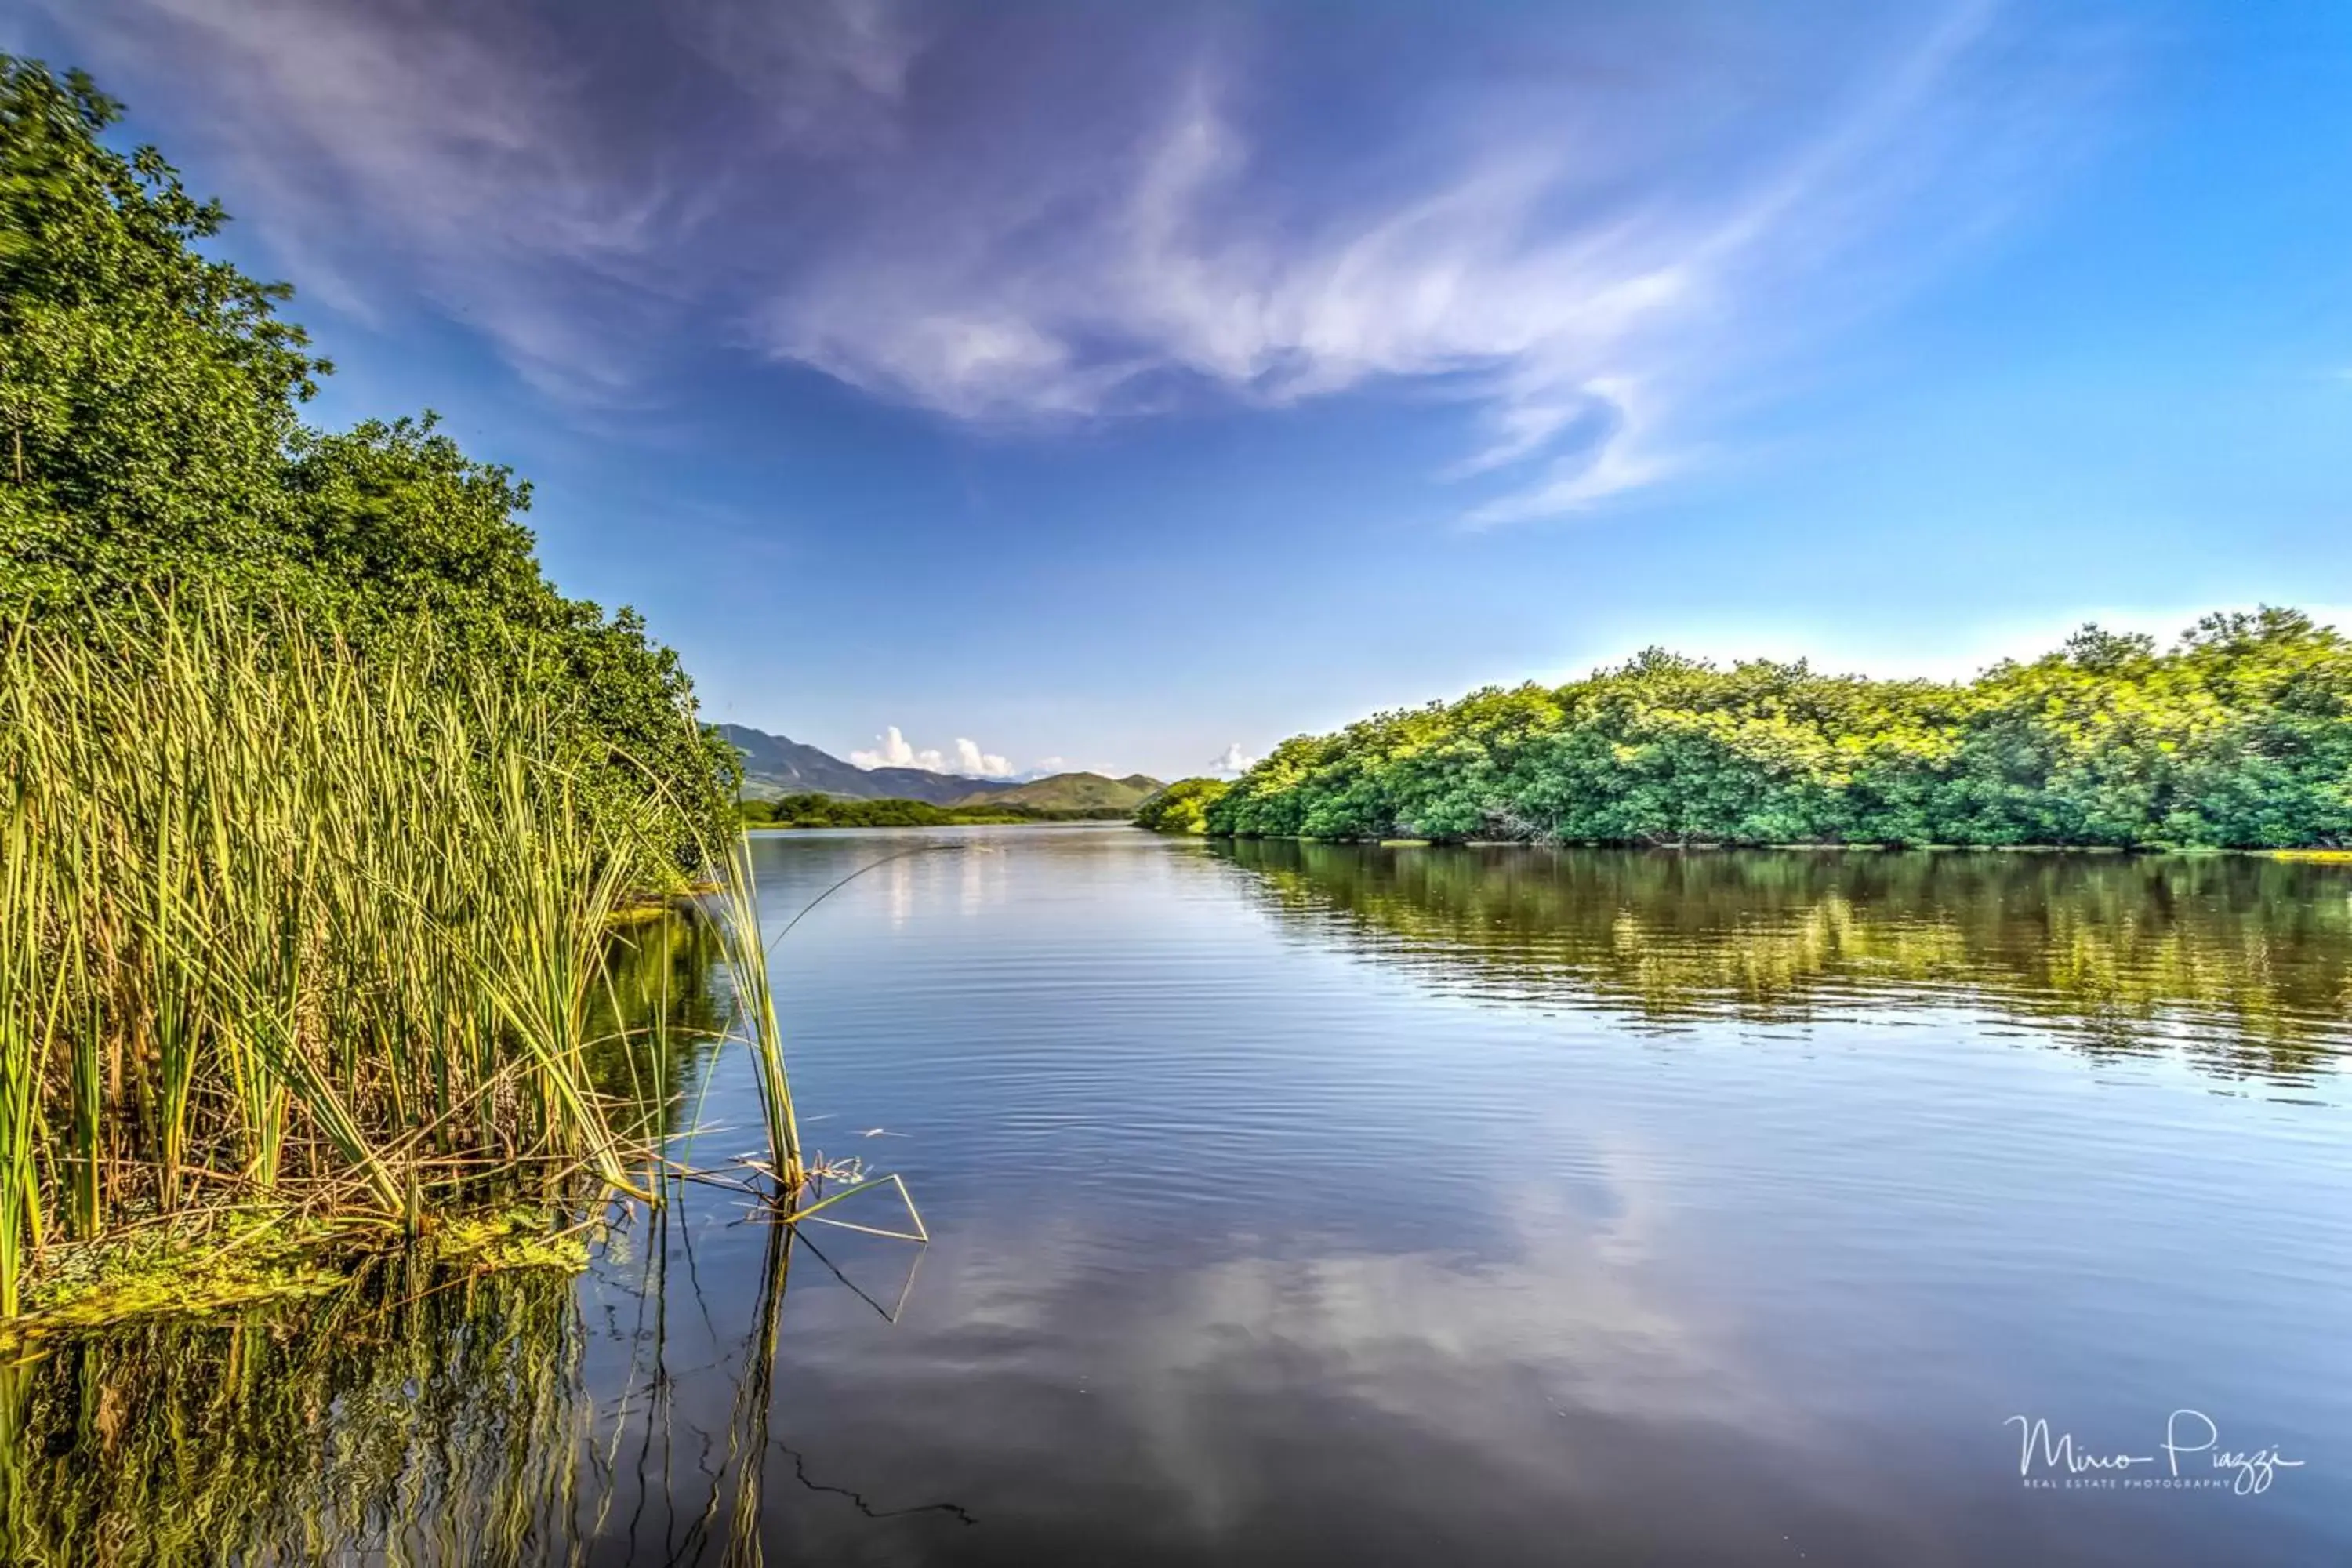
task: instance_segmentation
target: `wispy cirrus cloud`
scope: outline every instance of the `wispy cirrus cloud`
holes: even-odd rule
[[[656,395],[667,343],[716,321],[739,347],[952,420],[1030,431],[1227,400],[1272,406],[1396,386],[1436,392],[1464,417],[1464,456],[1447,471],[1474,525],[1562,514],[1662,480],[1688,460],[1711,407],[1913,277],[2014,188],[1989,176],[2074,100],[2080,61],[2039,80],[2005,56],[2000,93],[1978,90],[2011,21],[1986,4],[1899,16],[1857,2],[1766,16],[1742,6],[1636,16],[1614,6],[1362,18],[1266,8],[955,7],[913,0],[701,0],[554,15],[515,5],[215,0],[47,0],[54,20],[139,90],[193,94],[236,195],[305,279],[355,310],[413,295],[479,327],[536,385],[588,402]]]
[[[637,300],[658,285],[658,258],[677,198],[659,149],[617,146],[562,34],[521,7],[491,5],[462,10],[394,0],[381,5],[321,5],[307,0],[100,0],[89,5],[46,0],[57,24],[86,45],[114,90],[133,96],[184,94],[202,108],[194,150],[308,292],[365,319],[411,297],[485,331],[517,371],[547,390],[592,398],[624,395],[635,374],[631,322],[647,314]]]

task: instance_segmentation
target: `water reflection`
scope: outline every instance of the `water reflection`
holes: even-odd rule
[[[614,933],[607,986],[591,996],[584,1033],[590,1078],[610,1100],[643,1106],[648,1137],[657,1138],[680,1126],[687,1094],[696,1086],[730,1024],[718,937],[708,922],[681,913],[667,913]]]
[[[936,1243],[770,1226],[739,1190],[676,1181],[662,1209],[623,1208],[586,1275],[420,1279],[394,1263],[334,1299],[212,1324],[129,1330],[64,1343],[0,1382],[0,1562],[40,1563],[1890,1563],[2225,1562],[2295,1568],[2350,1552],[2352,1189],[2335,1084],[2352,936],[2352,872],[2250,861],[1951,856],[1685,856],[1200,845],[1109,828],[997,835],[776,835],[759,846],[771,929],[838,889],[777,951],[811,1142],[906,1172]],[[758,1142],[756,1099],[743,1056],[680,1044],[721,1006],[691,931],[646,928],[611,1003],[630,1040],[604,1058],[608,1083],[652,1087],[684,1157],[714,1167]],[[2310,1463],[2262,1499],[2021,1493],[2007,1415],[2029,1410],[2116,1447],[2183,1403]]]
[[[544,1266],[479,1276],[399,1252],[366,1259],[333,1291],[200,1321],[159,1319],[25,1346],[22,1361],[0,1368],[0,1564],[156,1565],[343,1562],[510,1564],[574,1562],[611,1529],[619,1495],[610,1464],[635,1409],[668,1415],[663,1315],[615,1337],[648,1347],[614,1383],[590,1373],[598,1336],[572,1274]],[[610,986],[592,1002],[590,1071],[615,1102],[637,1102],[652,1134],[681,1128],[727,1023],[715,939],[703,922],[670,915],[618,931]],[[642,1304],[662,1301],[670,1252],[684,1242],[665,1210],[613,1210],[598,1274]],[[735,1347],[712,1321],[705,1342],[750,1381],[765,1379],[792,1248],[782,1230],[766,1265],[761,1319]],[[731,1528],[729,1495],[756,1499],[756,1482],[727,1479],[762,1461],[760,1441],[709,1477],[699,1525]],[[561,1215],[596,1197],[583,1187],[553,1195]],[[699,1531],[686,1528],[687,1552],[662,1561],[699,1562]]]
[[[2092,1053],[2171,1050],[2213,1073],[2307,1085],[2352,1044],[2352,868],[2238,857],[2143,857],[2006,854],[1755,852],[1688,854],[1513,847],[1401,848],[1247,840],[1214,847],[1286,919],[1319,941],[1336,938],[1443,986],[1498,999],[1602,1008],[1664,1027],[1718,1018],[1775,1026],[1950,1005],[2045,1031]]]
[[[373,1560],[520,1563],[562,1559],[548,1549],[576,1539],[582,1470],[593,1414],[579,1379],[583,1331],[568,1276],[533,1269],[442,1289],[394,1264],[332,1298],[214,1323],[155,1324],[79,1339],[0,1376],[0,1558],[13,1564],[168,1565]]]
[[[472,1279],[386,1260],[333,1295],[210,1321],[163,1321],[76,1338],[0,1373],[0,1561],[14,1565],[152,1565],[362,1563],[492,1565],[614,1562],[754,1568],[762,1562],[763,1500],[776,1484],[835,1495],[870,1519],[935,1512],[969,1522],[968,1511],[950,1502],[879,1509],[855,1490],[822,1480],[776,1428],[775,1368],[793,1269],[819,1269],[888,1318],[890,1284],[862,1284],[789,1227],[751,1220],[767,1233],[755,1279],[730,1277],[715,1298],[672,1268],[690,1266],[692,1243],[666,1210],[621,1215],[646,1231],[612,1237],[593,1289],[559,1270],[528,1268]]]

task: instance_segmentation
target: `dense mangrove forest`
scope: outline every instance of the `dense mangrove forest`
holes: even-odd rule
[[[1822,675],[1801,662],[1744,661],[1727,668],[1656,649],[1565,686],[1481,689],[1456,701],[1380,713],[1332,734],[1288,739],[1227,787],[1203,779],[1171,787],[1141,819],[1219,835],[1339,839],[1512,840],[1647,845],[1932,845],[2216,848],[2326,848],[2352,845],[2352,643],[2293,609],[2208,615],[2165,649],[2151,637],[2085,627],[2061,648],[2032,661],[2003,661],[1968,683]]]

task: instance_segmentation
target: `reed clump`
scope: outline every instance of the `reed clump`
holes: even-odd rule
[[[571,710],[563,683],[529,658],[454,650],[424,625],[373,633],[363,652],[314,615],[203,596],[74,621],[0,625],[0,1318],[22,1312],[47,1249],[195,1212],[278,1208],[419,1230],[433,1210],[489,1177],[587,1175],[611,1191],[643,1192],[635,1161],[659,1130],[669,1071],[612,1048],[613,922],[653,889],[676,883],[682,816],[656,789],[614,791],[611,759]]]

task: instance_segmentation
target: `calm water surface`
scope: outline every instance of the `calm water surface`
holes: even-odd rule
[[[2352,1042],[2352,868],[2214,858],[1459,850],[1165,841],[1121,826],[762,837],[758,865],[775,926],[851,870],[900,854],[834,894],[776,950],[807,1142],[906,1175],[934,1238],[929,1247],[811,1226],[791,1246],[723,1187],[689,1184],[663,1216],[626,1215],[590,1273],[357,1297],[224,1326],[127,1331],[66,1346],[3,1385],[22,1560],[944,1563],[2333,1563],[2352,1561],[2352,1187],[2345,1053]],[[689,1089],[696,1163],[715,1167],[760,1142],[742,1058],[723,1055]],[[2176,1488],[2161,1447],[2178,1410],[2209,1417],[2222,1449],[2299,1462],[2241,1473],[2186,1452]],[[2021,1415],[2087,1455],[2147,1457],[2122,1472],[2021,1465]]]

